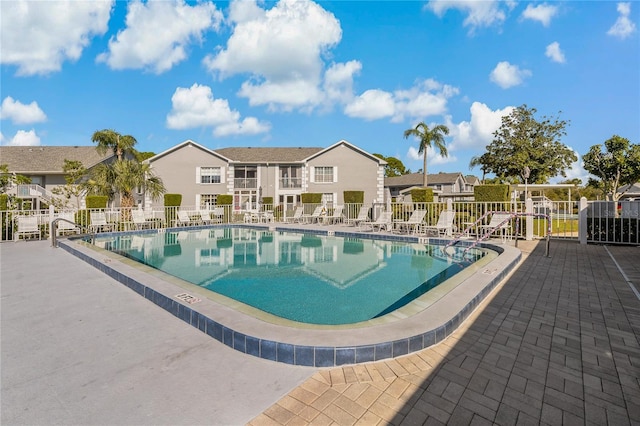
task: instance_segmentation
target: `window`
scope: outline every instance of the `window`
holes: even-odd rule
[[[221,167],[200,167],[200,183],[207,184],[217,183],[221,183]]]
[[[209,210],[213,209],[213,208],[217,203],[217,194],[201,194],[200,197],[200,209]]]
[[[322,196],[322,204],[328,207],[333,207],[334,198],[334,194],[332,193],[323,193]]]
[[[314,181],[317,183],[329,183],[334,182],[334,168],[331,166],[321,166],[314,168]]]

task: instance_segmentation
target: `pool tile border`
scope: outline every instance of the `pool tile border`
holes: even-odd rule
[[[137,280],[118,271],[108,264],[88,255],[74,246],[73,239],[59,241],[58,246],[73,255],[86,262],[178,318],[231,348],[240,352],[267,360],[301,366],[328,367],[377,361],[401,356],[427,348],[445,339],[466,319],[475,308],[517,264],[521,258],[520,252],[498,273],[458,312],[443,324],[435,328],[407,338],[368,345],[344,346],[320,346],[300,345],[252,336],[234,330],[214,320],[173,298],[153,289]],[[411,242],[418,242],[424,239],[414,236],[402,236],[383,234],[334,231],[333,236]],[[327,236],[328,230],[305,229],[275,226],[268,229],[277,232],[301,232]],[[480,246],[502,253],[505,248],[482,242]],[[438,238],[428,238],[430,244],[446,244],[450,240]],[[179,230],[202,229],[202,227],[167,228],[167,232],[174,232]],[[261,226],[237,225],[230,226],[266,230]],[[461,246],[472,245],[471,241],[460,241]]]

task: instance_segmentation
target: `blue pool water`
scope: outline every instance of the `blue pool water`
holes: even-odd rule
[[[310,234],[232,227],[160,233],[123,234],[116,236],[96,238],[96,244],[194,284],[274,315],[295,321],[314,324],[348,324],[364,321],[384,315],[407,304],[468,266],[471,262],[455,262],[442,255],[438,247],[406,242],[316,235]],[[472,250],[475,259],[483,256],[483,251]]]

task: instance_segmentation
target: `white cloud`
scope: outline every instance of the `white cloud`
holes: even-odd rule
[[[531,71],[525,69],[521,69],[517,66],[504,61],[498,63],[494,70],[490,73],[490,80],[504,89],[519,85],[523,82],[524,79],[532,75]]]
[[[311,108],[323,102],[325,98],[319,87],[322,83],[324,66],[323,56],[341,40],[342,32],[339,22],[333,15],[314,2],[293,0],[282,0],[269,10],[259,9],[252,0],[246,0],[246,4],[232,5],[230,17],[235,26],[226,46],[214,54],[207,56],[203,62],[208,69],[222,78],[238,74],[249,74],[250,78],[244,82],[239,95],[248,98],[251,105],[267,105],[272,109],[290,110],[294,108]]]
[[[392,94],[388,92],[376,89],[372,89],[366,91],[346,106],[344,111],[347,116],[361,118],[367,120],[374,120],[393,116],[395,113],[395,102]]]
[[[334,64],[326,70],[324,77],[324,89],[327,101],[330,102],[336,101],[342,103],[346,103],[353,98],[353,77],[361,71],[363,65],[358,61],[353,60],[346,63],[340,63]]]
[[[452,141],[449,146],[452,151],[463,149],[484,147],[493,141],[493,133],[501,126],[502,117],[508,115],[513,111],[514,107],[508,106],[502,109],[492,110],[485,104],[480,102],[473,102],[470,108],[470,112],[471,116],[470,121],[463,121],[457,124],[452,122],[450,116],[446,117],[445,123],[450,130],[450,134]]]
[[[0,139],[3,145],[14,146],[36,146],[40,145],[40,139],[37,135],[34,129],[28,131],[22,130],[18,130],[16,134],[10,139],[6,139],[3,134]]]
[[[408,90],[398,90],[393,93],[377,89],[368,90],[356,97],[345,106],[345,114],[351,117],[357,117],[370,120],[389,118],[394,122],[401,122],[406,118],[421,119],[425,117],[444,114],[447,109],[447,99],[459,93],[459,89],[440,83],[432,79],[428,79],[418,83]]]
[[[8,96],[2,101],[0,108],[0,119],[10,119],[15,124],[27,124],[40,122],[44,122],[47,118],[44,112],[40,108],[37,103],[34,101],[27,105],[23,104],[19,101],[15,100],[12,97]]]
[[[523,19],[529,19],[533,20],[538,21],[545,27],[549,26],[552,18],[557,14],[558,10],[557,6],[549,5],[545,3],[534,6],[532,4],[528,4],[525,10],[523,11],[522,16]]]
[[[195,84],[188,88],[178,87],[172,97],[172,110],[167,116],[167,127],[173,129],[187,129],[201,127],[213,127],[215,136],[223,136],[243,134],[256,134],[268,132],[271,124],[262,122],[252,117],[247,117],[241,120],[239,111],[230,109],[227,99],[214,99],[211,87]]]
[[[2,64],[17,66],[17,76],[44,75],[60,70],[64,61],[75,61],[79,59],[84,48],[89,45],[91,37],[106,33],[113,1],[75,1],[71,0],[41,1],[17,0],[13,1],[2,1],[2,11],[0,15],[0,37],[2,41],[2,55],[0,55]]]
[[[631,11],[631,3],[617,3],[617,10],[619,15],[616,21],[612,27],[608,30],[607,34],[613,36],[621,38],[619,39],[624,39],[628,37],[636,31],[636,25],[629,18]]]
[[[488,27],[495,25],[499,25],[506,20],[508,12],[512,10],[515,6],[517,2],[509,0],[505,1],[495,0],[478,1],[474,0],[431,0],[424,7],[434,12],[438,17],[442,17],[449,9],[456,9],[468,15],[462,24],[466,27],[470,27],[469,31],[472,35],[477,28]]]
[[[147,69],[159,74],[168,70],[178,63],[187,58],[189,45],[194,42],[201,42],[205,32],[211,29],[218,29],[223,17],[221,13],[212,2],[199,3],[193,6],[187,5],[183,0],[167,1],[152,1],[144,3],[137,0],[128,5],[125,28],[109,41],[109,51],[101,54],[97,58],[97,62],[105,62],[111,69]]]
[[[564,54],[560,48],[559,42],[553,42],[546,47],[545,55],[555,62],[560,63],[565,63],[566,59]]]

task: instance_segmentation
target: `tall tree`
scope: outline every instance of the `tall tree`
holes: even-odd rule
[[[133,136],[127,135],[122,135],[119,133],[109,129],[103,129],[105,130],[96,131],[92,136],[92,142],[97,144],[97,149],[100,154],[103,154],[110,150],[115,154],[118,160],[122,160],[125,153],[131,153],[135,154],[136,152],[133,148],[137,142]]]
[[[435,125],[431,130],[425,122],[420,122],[413,128],[405,130],[404,135],[405,139],[411,136],[417,137],[420,143],[418,153],[423,155],[423,186],[427,188],[427,148],[437,148],[441,156],[446,157],[449,155],[445,144],[444,136],[449,134],[449,130],[447,126],[443,125]]]
[[[122,208],[129,208],[134,206],[134,191],[138,188],[155,200],[162,196],[166,191],[162,180],[154,174],[148,163],[141,163],[135,160],[118,160],[111,164],[100,164],[94,168],[91,177],[86,183],[86,187],[92,194],[104,195],[108,196],[111,201],[116,194],[120,194],[120,203]]]
[[[388,163],[385,167],[385,177],[394,177],[403,175],[408,173],[406,168],[402,161],[395,157],[386,157],[381,154],[376,153],[372,155],[384,160]]]
[[[561,137],[566,134],[565,128],[569,123],[556,117],[543,116],[539,120],[535,118],[536,109],[523,105],[516,108],[509,114],[502,117],[500,128],[494,132],[494,140],[486,147],[487,152],[478,158],[478,165],[483,165],[485,172],[491,172],[501,179],[506,180],[511,177],[517,177],[524,183],[523,171],[527,166],[530,171],[528,182],[533,183],[546,183],[551,178],[558,175],[566,177],[566,171],[577,158],[576,153],[560,142]]]
[[[604,192],[609,200],[616,201],[627,191],[618,192],[621,187],[634,184],[640,181],[640,144],[631,144],[629,140],[614,134],[614,136],[604,142],[605,152],[602,151],[602,145],[598,144],[591,147],[588,153],[583,156],[584,167],[586,171],[595,176],[597,180],[590,183],[601,188]]]
[[[482,184],[485,184],[485,180],[487,172],[488,167],[486,163],[488,162],[487,158],[485,158],[489,155],[486,153],[480,156],[473,156],[470,161],[469,166],[470,170],[479,165],[482,172]]]
[[[79,210],[80,206],[80,197],[83,193],[84,189],[81,183],[88,173],[87,169],[84,167],[81,161],[65,159],[63,167],[64,177],[66,184],[63,186],[58,186],[51,191],[55,194],[63,197],[61,199],[57,199],[55,205],[60,208],[66,208],[69,200],[75,196],[76,206]]]

